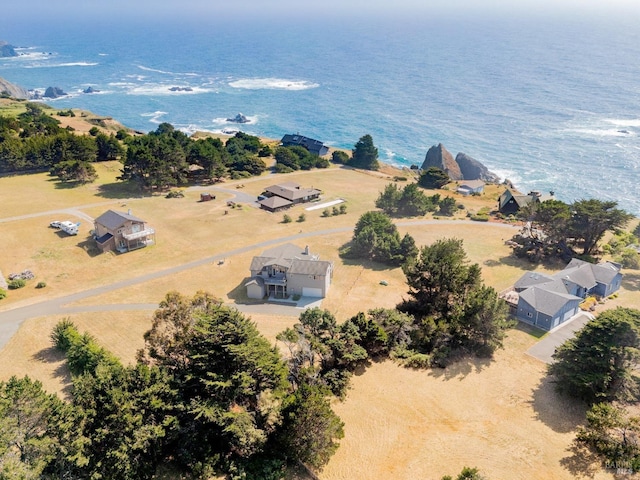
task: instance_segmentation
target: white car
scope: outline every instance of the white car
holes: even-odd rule
[[[50,227],[55,228],[60,228],[61,224],[61,222],[59,221],[52,221],[49,225]]]

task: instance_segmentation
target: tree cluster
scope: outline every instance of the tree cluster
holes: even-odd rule
[[[398,309],[415,317],[416,329],[413,335],[412,349],[419,353],[427,354],[426,362],[430,365],[443,367],[458,356],[471,354],[490,357],[496,349],[501,347],[505,332],[512,324],[508,319],[508,307],[493,288],[484,285],[480,276],[481,270],[477,264],[469,265],[461,241],[456,239],[445,239],[421,248],[418,257],[402,266],[409,286],[408,298],[398,305]]]
[[[630,473],[640,470],[640,419],[630,414],[624,404],[636,404],[640,399],[640,377],[637,372],[640,361],[640,310],[619,307],[613,310],[606,310],[589,322],[572,338],[556,349],[553,357],[555,361],[547,368],[558,391],[591,404],[591,408],[587,413],[585,426],[579,428],[576,438],[577,443],[588,448],[603,458],[611,468],[626,470]]]
[[[66,354],[73,381],[70,404],[43,393],[41,385],[28,379],[13,379],[0,385],[0,464],[5,478],[153,479],[159,466],[171,464],[173,468],[198,478],[208,478],[215,472],[227,472],[231,478],[280,479],[286,463],[301,461],[320,469],[335,451],[343,434],[342,423],[330,407],[327,387],[309,382],[290,384],[288,369],[279,352],[258,331],[255,324],[234,309],[223,306],[219,300],[203,291],[190,298],[170,291],[154,315],[152,327],[145,335],[145,346],[138,354],[138,362],[131,366],[124,366],[88,334],[81,334],[70,321],[61,321],[51,334],[54,345]]]
[[[351,242],[342,251],[343,256],[351,258],[363,258],[394,266],[399,266],[415,256],[417,251],[414,239],[408,234],[401,238],[396,226],[392,223],[390,218],[382,212],[372,211],[362,215],[356,224]]]
[[[329,162],[326,158],[320,157],[310,152],[302,146],[292,146],[288,147],[282,146],[277,147],[274,155],[276,160],[275,171],[279,173],[289,173],[296,170],[309,170],[313,168],[329,168]]]
[[[258,138],[239,131],[224,144],[218,139],[209,138],[194,140],[167,123],[162,123],[155,131],[143,136],[131,137],[126,140],[127,151],[120,179],[137,183],[142,189],[163,189],[184,184],[193,177],[201,180],[216,181],[227,175],[237,178],[259,175],[267,168],[259,154],[263,146]]]
[[[95,180],[95,171],[92,162],[119,158],[123,153],[123,147],[115,137],[100,133],[93,136],[75,135],[68,130],[60,127],[58,121],[45,113],[39,105],[27,103],[25,112],[14,118],[0,117],[0,171],[13,172],[41,170],[49,170],[54,175],[59,176],[62,181],[74,181],[85,183]]]
[[[513,239],[516,244],[513,251],[517,256],[529,258],[533,261],[538,261],[545,257],[552,256],[558,256],[568,259],[578,253],[584,256],[594,256],[598,250],[598,243],[603,237],[606,232],[622,228],[634,217],[630,214],[617,208],[617,202],[593,199],[579,200],[569,204],[553,199],[532,206],[526,213],[530,221],[526,230],[517,235]]]
[[[456,203],[454,199],[450,197],[441,198],[439,194],[427,196],[419,186],[415,183],[406,184],[403,188],[399,188],[396,184],[390,182],[380,194],[375,203],[376,207],[382,209],[388,216],[422,216],[430,212],[434,212],[439,211],[446,215],[451,215],[455,211]]]

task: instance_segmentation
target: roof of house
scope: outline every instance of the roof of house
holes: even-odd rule
[[[129,213],[120,212],[112,210],[109,210],[104,213],[95,219],[94,223],[102,225],[106,228],[111,230],[119,227],[127,221],[137,222],[144,223],[144,220],[134,216]]]
[[[620,273],[622,266],[618,263],[607,261],[596,264],[592,264],[579,259],[572,259],[567,267],[589,269],[592,273],[595,281],[599,283],[608,284],[612,282],[616,276]]]
[[[251,271],[261,271],[265,266],[276,265],[287,268],[289,273],[294,274],[327,275],[331,266],[331,262],[318,260],[317,255],[310,254],[305,246],[304,250],[295,244],[287,243],[267,250],[261,254],[263,255],[253,257],[250,268]]]
[[[288,272],[291,274],[314,275],[328,275],[331,267],[331,262],[327,261],[311,260],[293,260],[290,268]]]
[[[292,182],[284,182],[284,183],[273,185],[266,188],[265,191],[275,196],[281,197],[291,201],[297,200],[301,198],[320,195],[321,191],[313,188],[302,188],[299,184]]]
[[[514,284],[514,288],[518,291],[531,287],[535,285],[546,283],[552,281],[553,277],[544,273],[536,272],[527,272]]]
[[[258,201],[260,205],[268,208],[269,209],[274,209],[281,208],[292,205],[293,202],[284,198],[280,196],[274,195],[274,196]]]
[[[285,134],[282,139],[281,142],[283,146],[301,146],[305,148],[309,151],[318,155],[323,155],[328,152],[328,148],[321,142],[317,140],[306,137],[301,135],[293,134]]]
[[[520,298],[529,304],[537,311],[552,317],[570,301],[581,302],[582,298],[566,293],[562,293],[551,291],[539,286],[534,286],[525,290],[520,293]]]
[[[113,238],[113,235],[111,233],[107,233],[98,238],[96,238],[96,242],[100,244],[103,244],[112,238]]]
[[[262,287],[263,285],[264,287],[264,280],[260,277],[252,277],[248,282],[244,284],[245,287],[254,284]]]

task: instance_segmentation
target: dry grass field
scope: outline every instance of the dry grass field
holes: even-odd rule
[[[396,171],[370,174],[342,168],[264,177],[185,190],[185,198],[167,199],[162,195],[141,196],[134,191],[123,191],[115,179],[119,172],[117,162],[97,163],[99,179],[95,184],[70,189],[63,188],[46,174],[0,178],[0,270],[6,274],[30,268],[48,287],[36,290],[34,281],[0,301],[0,311],[219,255],[246,247],[245,252],[224,255],[224,263],[212,260],[200,266],[76,302],[72,306],[89,310],[94,306],[124,304],[117,312],[85,312],[28,319],[0,353],[0,379],[27,374],[42,381],[47,390],[66,394],[71,381],[62,357],[50,347],[49,334],[54,323],[67,316],[127,363],[132,362],[151,323],[152,310],[128,310],[125,304],[158,303],[170,289],[189,294],[206,289],[228,302],[247,303],[243,286],[252,256],[260,254],[266,247],[250,247],[267,240],[309,245],[311,250],[336,265],[330,294],[322,303],[341,321],[364,309],[395,306],[407,290],[401,270],[342,260],[336,252],[351,236],[350,230],[363,212],[373,209],[374,200]],[[376,363],[354,377],[347,401],[334,404],[345,423],[346,438],[319,478],[326,479],[437,479],[446,474],[457,474],[464,465],[477,466],[491,479],[532,479],[613,478],[593,464],[580,463],[569,450],[576,426],[583,417],[582,409],[557,397],[545,379],[545,365],[524,353],[537,339],[522,329],[514,329],[493,362],[478,360],[462,362],[445,370],[419,371],[404,369],[391,362]],[[469,224],[463,221],[466,211],[494,205],[500,187],[491,187],[485,196],[466,198],[455,196],[467,208],[458,212],[455,221],[437,220],[429,224],[400,226],[401,235],[408,231],[420,246],[448,236],[462,239],[470,261],[481,265],[485,281],[499,291],[509,286],[532,265],[513,259],[503,241],[513,235],[510,229],[485,223]],[[109,208],[131,211],[157,229],[157,245],[122,255],[98,254],[90,239],[91,224],[81,218],[80,235],[71,238],[47,227],[50,221],[71,219],[80,214],[96,217]],[[323,218],[322,210],[306,211],[299,205],[288,212],[294,222],[282,224],[282,214],[270,214],[247,205],[231,209],[225,204],[237,190],[257,196],[266,186],[285,179],[324,190],[323,201],[344,198],[349,213]],[[275,343],[276,334],[297,321],[295,317],[255,314],[251,316],[267,339]],[[639,306],[640,272],[628,272],[620,296],[605,306]],[[212,202],[198,203],[200,193],[205,187],[218,197]],[[6,218],[43,212],[48,214],[1,222]],[[303,212],[307,215],[303,223],[294,220]]]

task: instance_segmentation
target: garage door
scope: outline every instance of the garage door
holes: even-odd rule
[[[306,297],[316,297],[321,298],[322,296],[322,290],[319,288],[317,288],[303,287],[303,290],[302,295]]]

